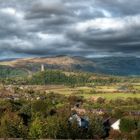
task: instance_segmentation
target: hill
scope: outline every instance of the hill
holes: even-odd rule
[[[28,58],[2,61],[0,63],[1,66],[7,66],[13,68],[23,69],[27,71],[35,72],[40,70],[41,63],[42,64],[44,64],[45,68],[48,69],[56,69],[68,71],[80,71],[93,72],[107,74],[111,75],[130,76],[135,76],[140,75],[140,58],[130,57],[114,57],[98,58],[94,58],[88,59],[83,57],[79,57],[61,56],[56,56],[54,57],[44,57]]]
[[[45,68],[52,69],[57,69],[69,71],[81,70],[82,71],[94,71],[95,65],[96,64],[92,61],[88,59],[86,59],[82,57],[75,57],[61,56],[57,56],[55,57],[44,57],[30,58],[18,59],[11,61],[4,61],[0,62],[0,65],[13,67],[14,68],[23,68],[34,72],[35,71],[39,71],[40,69],[40,65],[43,64],[45,65]]]

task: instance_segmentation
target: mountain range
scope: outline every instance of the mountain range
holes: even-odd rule
[[[6,67],[22,69],[32,72],[34,72],[39,71],[42,64],[44,64],[45,68],[48,69],[56,69],[70,71],[82,71],[99,73],[112,75],[127,76],[135,76],[140,75],[140,58],[132,57],[114,57],[94,58],[88,58],[76,56],[69,56],[59,55],[61,56],[45,57],[28,58],[16,59],[12,59],[4,60],[0,61],[0,68],[5,66]]]

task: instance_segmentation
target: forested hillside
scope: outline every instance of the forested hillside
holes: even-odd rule
[[[0,66],[0,78],[6,78],[11,77],[24,76],[28,74],[28,72],[26,70],[18,68],[14,68],[7,66]]]

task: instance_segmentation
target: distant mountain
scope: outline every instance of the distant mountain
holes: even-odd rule
[[[135,76],[140,75],[140,58],[132,57],[107,57],[103,58],[95,58],[91,60],[95,62],[97,67],[97,71],[101,73],[114,75],[127,76]]]
[[[8,58],[6,59],[0,59],[0,62],[8,61],[12,61],[17,59],[19,58]]]
[[[50,57],[46,57],[28,58],[4,61],[0,62],[0,65],[7,66],[9,66],[13,68],[18,68],[26,70],[36,72],[34,71],[39,71],[40,69],[41,64],[44,64],[45,68],[52,69],[57,69],[71,71],[83,71],[100,73],[113,75],[132,76],[140,75],[140,58],[130,57],[114,57],[96,58],[89,59],[82,57],[77,56],[75,57],[71,57],[63,55],[59,55],[61,56]]]

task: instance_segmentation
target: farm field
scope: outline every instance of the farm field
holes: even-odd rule
[[[82,97],[89,99],[87,98],[96,97],[102,97],[108,99],[106,100],[121,98],[130,98],[128,97],[135,98],[140,98],[140,93],[135,93],[137,94],[132,93],[128,93],[118,92],[120,93],[114,92],[116,93],[109,91],[108,93],[108,88],[106,91],[103,87],[102,90],[103,91],[106,93],[99,93],[101,92],[95,93],[92,91],[94,89],[89,87],[84,87],[70,88],[64,87],[66,88],[61,88],[63,89],[59,88],[58,89],[56,88],[57,89],[46,90],[47,94],[48,93],[52,92],[60,94],[67,96],[73,95],[80,96],[84,96]],[[114,88],[113,90],[115,90]]]
[[[54,86],[50,85],[51,86],[47,85],[48,86],[29,86],[29,88],[33,88],[40,91],[45,91],[47,93],[52,93],[50,92],[60,94],[66,96],[74,95],[77,96],[82,96],[87,99],[93,97],[102,97],[107,99],[107,100],[120,98],[124,99],[125,98],[140,98],[140,91],[137,91],[137,93],[132,93],[132,92],[128,90],[128,92],[125,88],[125,90],[119,90],[117,89],[121,86],[112,85],[114,86],[111,85],[105,86],[87,87],[89,86],[71,87],[66,86],[52,85]],[[133,90],[139,90],[140,88],[139,84],[138,86],[134,86]],[[28,87],[26,86],[25,86],[26,88]]]
[[[137,91],[136,93],[132,93],[131,91],[124,89],[126,90],[118,90],[118,87],[120,86],[102,86],[90,87],[86,86],[72,87],[60,85],[55,85],[39,86],[41,85],[33,86],[23,86],[17,85],[19,86],[13,86],[14,87],[22,87],[24,89],[34,89],[34,91],[39,92],[44,92],[46,95],[50,93],[54,93],[66,96],[82,96],[86,99],[95,98],[101,97],[106,99],[107,100],[118,99],[135,98],[140,98],[140,90],[139,92],[140,86],[134,86],[134,89],[132,89]],[[4,86],[7,87],[9,86]],[[11,87],[12,89],[12,85]]]

